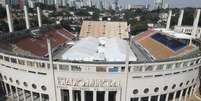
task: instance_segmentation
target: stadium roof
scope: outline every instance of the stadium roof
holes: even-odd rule
[[[72,60],[87,61],[111,61],[109,62],[116,61],[125,61],[126,59],[126,55],[128,50],[128,52],[129,60],[132,61],[137,61],[137,60],[136,56],[135,56],[130,48],[126,48],[128,47],[128,43],[126,41],[116,37],[112,38],[100,37],[102,38],[86,37],[88,38],[84,38],[79,41],[71,48],[62,55],[62,59]]]
[[[88,37],[90,36],[98,38],[101,37],[113,37],[128,38],[128,34],[127,29],[128,29],[127,22],[119,22],[103,21],[83,21],[82,26],[80,33],[80,37]]]

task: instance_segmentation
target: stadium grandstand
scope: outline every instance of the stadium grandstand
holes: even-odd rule
[[[192,97],[196,99],[194,101],[199,101],[197,94],[199,86],[199,69],[201,65],[201,53],[200,49],[201,43],[196,36],[197,29],[199,16],[195,17],[194,31],[189,35],[179,32],[172,31],[169,26],[171,19],[171,10],[168,19],[166,30],[159,30],[156,28],[143,32],[129,40],[124,40],[124,38],[128,38],[127,26],[127,22],[118,22],[88,21],[84,21],[82,27],[80,34],[80,40],[75,40],[75,35],[58,25],[46,26],[43,25],[40,17],[40,10],[37,6],[39,27],[35,29],[29,28],[29,24],[26,23],[27,29],[22,31],[17,32],[13,30],[8,5],[6,5],[7,8],[8,22],[10,33],[2,33],[0,36],[0,90],[1,94],[12,101],[187,101],[192,100]],[[197,10],[197,15],[200,15],[200,10]]]
[[[80,36],[81,38],[90,36],[93,37],[99,38],[100,37],[113,37],[115,36],[123,39],[124,38],[128,38],[128,30],[127,32],[128,27],[127,22],[122,22],[106,21],[83,21],[80,33]]]

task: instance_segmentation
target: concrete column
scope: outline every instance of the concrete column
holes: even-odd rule
[[[25,4],[24,9],[24,13],[25,17],[26,27],[28,30],[30,27],[29,19],[28,15],[27,6]]]
[[[70,101],[73,101],[73,95],[74,97],[72,90],[73,89],[69,89],[69,95]]]
[[[109,99],[108,100],[109,96],[109,91],[105,91],[104,101],[108,101]]]
[[[200,35],[197,37],[195,36],[199,33],[197,33],[199,20],[200,16],[200,8],[199,10],[198,8],[197,13],[194,19],[193,28],[192,34],[194,37],[199,38],[200,36]]]
[[[39,95],[39,100],[42,101],[42,96],[40,92]]]
[[[189,89],[188,87],[185,93],[184,101],[188,100],[187,99]]]
[[[17,101],[19,101],[20,98],[19,97],[18,89],[19,88],[15,87],[17,97]]]
[[[179,96],[179,101],[182,101],[182,97],[183,91],[182,89]]]
[[[31,101],[34,101],[33,96],[33,92],[30,91],[31,97]]]
[[[181,9],[180,14],[178,21],[178,22],[177,26],[181,26],[182,24],[183,17],[184,13],[184,9]]]
[[[81,101],[85,101],[85,94],[84,90],[81,90]]]
[[[116,94],[116,101],[121,101],[121,96],[120,91],[117,91]]]
[[[169,14],[166,27],[167,31],[170,27],[172,14],[172,10],[169,10]]]
[[[96,101],[97,99],[97,91],[93,91],[93,101]]]
[[[160,100],[161,95],[158,95],[157,101],[161,101]]]
[[[193,87],[190,88],[192,89],[188,88],[190,89],[190,93],[188,97],[187,96],[187,101],[190,101],[190,97],[192,96]]]
[[[26,101],[26,95],[24,94],[26,94],[24,89],[22,89],[24,101]]]
[[[165,101],[168,101],[169,96],[169,92],[166,96],[166,97]]]
[[[49,61],[48,61],[50,65],[50,70],[51,74],[50,78],[51,76],[51,80],[50,80],[52,84],[51,91],[52,93],[48,96],[50,96],[50,100],[57,101],[58,101],[57,98],[56,85],[55,77],[53,65],[53,61],[52,57],[53,59],[52,55],[51,42],[51,40],[47,39],[48,53],[49,57]]]
[[[37,9],[38,22],[39,27],[43,26],[42,25],[41,16],[40,8],[38,6]]]
[[[139,97],[138,101],[141,101],[141,97]]]
[[[173,96],[173,100],[171,101],[176,101],[176,93],[178,92],[175,91]]]
[[[60,89],[59,88],[57,95],[56,94],[57,98],[57,101],[64,101],[64,92]]]
[[[194,95],[193,94],[194,87],[192,86],[190,93],[190,96]]]
[[[151,96],[149,96],[148,99],[148,101],[151,101]]]
[[[8,96],[8,91],[7,86],[5,82],[3,82],[5,88],[6,96]]]
[[[6,5],[7,18],[8,22],[9,32],[13,32],[14,31],[13,26],[13,25],[11,17],[10,10],[8,5]]]
[[[10,94],[12,95],[10,95],[13,100],[14,98],[14,96],[11,85],[9,83]]]

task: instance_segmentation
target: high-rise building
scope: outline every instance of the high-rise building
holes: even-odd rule
[[[168,8],[168,4],[167,4],[166,0],[154,0],[154,9],[163,9],[161,8],[165,9]]]

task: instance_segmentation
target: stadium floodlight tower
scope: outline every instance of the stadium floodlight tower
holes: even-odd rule
[[[177,26],[181,26],[182,24],[183,17],[184,13],[184,9],[181,9],[180,14],[178,21],[178,22]]]
[[[39,27],[42,27],[42,23],[41,16],[40,8],[38,6],[37,9],[38,22]]]
[[[197,9],[197,11],[196,15],[194,19],[193,27],[192,36],[195,38],[200,38],[200,35],[197,33],[199,21],[200,15],[200,9]]]
[[[26,27],[28,30],[30,27],[29,19],[28,14],[27,7],[28,6],[24,5],[24,13],[25,17]]]
[[[169,10],[169,15],[167,20],[166,29],[167,30],[169,30],[171,21],[172,11],[173,10]]]
[[[7,17],[8,22],[9,32],[13,32],[14,31],[13,26],[13,25],[10,12],[9,5],[7,3],[6,7]]]

